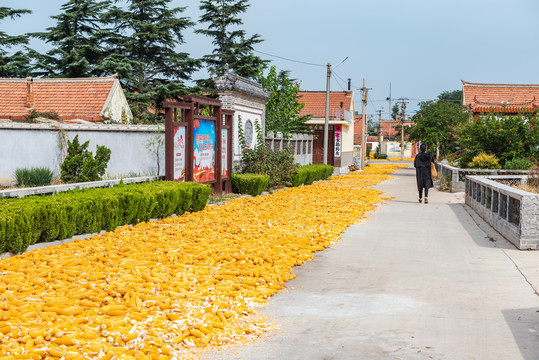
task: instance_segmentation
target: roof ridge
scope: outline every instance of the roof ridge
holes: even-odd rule
[[[32,78],[33,83],[85,83],[108,82],[114,81],[117,79],[117,75],[116,74],[106,77],[99,77],[77,78]],[[0,82],[7,83],[25,83],[28,81],[27,78],[0,78]]]
[[[461,80],[462,84],[466,86],[477,87],[494,87],[492,88],[501,87],[514,87],[518,88],[520,87],[524,88],[535,87],[539,87],[539,84],[505,84],[485,83],[474,83]]]

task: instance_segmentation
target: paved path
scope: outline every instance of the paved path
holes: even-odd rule
[[[289,289],[276,295],[262,311],[281,326],[270,339],[226,352],[209,354],[206,359],[257,359],[304,360],[364,359],[529,360],[539,359],[539,261],[539,252],[519,251],[468,213],[463,204],[463,195],[431,191],[429,205],[417,203],[414,169],[410,168],[396,171],[397,179],[384,182],[376,187],[396,197],[382,205],[363,224],[350,227],[343,235],[343,240],[322,252],[316,253],[316,259],[296,269],[297,278],[287,283]]]

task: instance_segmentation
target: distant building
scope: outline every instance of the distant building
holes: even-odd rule
[[[525,84],[498,84],[474,83],[462,81],[463,89],[462,103],[467,109],[475,117],[482,114],[495,113],[507,115],[517,115],[524,112],[532,112],[539,108],[539,85]]]
[[[79,120],[91,122],[132,123],[133,116],[119,81],[116,76],[97,78],[56,78],[46,79],[36,78],[16,79],[0,78],[0,119],[17,120],[23,120],[33,111],[40,113],[53,112],[58,115],[59,120],[66,121],[74,121]]]
[[[354,126],[354,95],[352,91],[343,91],[339,92],[330,92],[329,103],[328,152],[327,154],[328,164],[338,167],[346,167],[353,164]],[[305,103],[305,107],[301,111],[299,115],[310,115],[311,119],[305,124],[314,130],[315,139],[313,145],[313,164],[323,163],[324,132],[326,109],[326,91],[300,91],[298,94],[298,102]]]

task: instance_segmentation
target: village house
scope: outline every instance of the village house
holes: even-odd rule
[[[328,164],[338,168],[347,167],[353,164],[354,160],[353,150],[354,140],[354,93],[351,91],[343,91],[339,92],[330,92],[329,103],[328,149],[327,156]],[[323,164],[324,133],[326,106],[326,91],[301,91],[297,93],[299,101],[306,104],[299,115],[310,115],[311,119],[305,124],[314,131],[315,138],[313,144],[313,164]]]
[[[38,113],[54,113],[58,115],[58,120],[66,122],[82,122],[131,123],[133,116],[119,81],[115,75],[110,77],[94,78],[53,78],[49,79],[35,78],[18,79],[0,78],[0,119],[7,120],[24,120],[33,112]]]
[[[525,84],[498,84],[476,83],[467,82],[462,80],[463,90],[462,103],[473,116],[476,117],[483,114],[494,113],[506,115],[517,115],[526,112],[532,112],[539,107],[539,85]]]

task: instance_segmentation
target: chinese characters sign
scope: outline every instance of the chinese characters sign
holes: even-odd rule
[[[174,173],[173,177],[175,181],[185,181],[185,160],[186,156],[185,149],[185,127],[174,127],[174,157]]]
[[[341,125],[335,125],[334,132],[335,141],[334,144],[334,156],[337,157],[341,157],[342,145],[342,129]]]
[[[194,125],[194,155],[193,180],[196,182],[201,182],[215,179],[215,121],[195,120]]]
[[[221,133],[222,155],[221,161],[222,175],[223,177],[227,177],[229,176],[228,171],[228,152],[227,154],[228,148],[228,129],[222,129]]]

